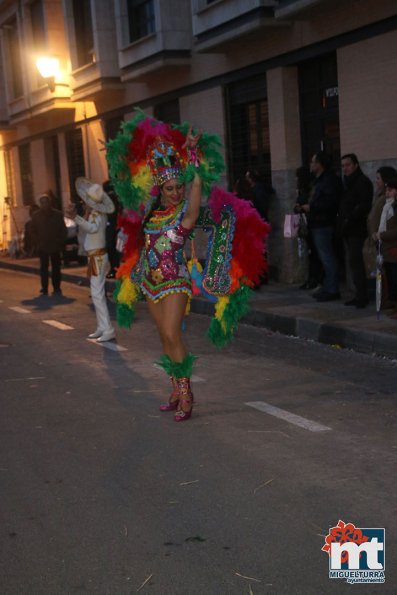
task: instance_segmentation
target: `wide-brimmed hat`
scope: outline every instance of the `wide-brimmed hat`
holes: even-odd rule
[[[76,191],[85,203],[94,210],[101,213],[112,213],[115,209],[115,205],[111,199],[104,191],[101,185],[93,182],[84,177],[78,177],[75,182]]]

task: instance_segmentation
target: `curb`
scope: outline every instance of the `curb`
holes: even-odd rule
[[[347,327],[337,322],[332,324],[313,319],[282,315],[253,309],[242,319],[240,324],[262,328],[278,333],[312,341],[368,354],[372,354],[397,360],[397,335],[393,335],[374,331],[369,331]],[[191,312],[212,317],[214,313],[214,304],[200,298],[194,297],[191,301]],[[39,276],[39,269],[28,265],[0,261],[0,268],[20,271]],[[83,286],[90,287],[88,278],[62,270],[62,280]],[[114,288],[114,282],[108,281],[106,285],[106,290],[111,296]]]

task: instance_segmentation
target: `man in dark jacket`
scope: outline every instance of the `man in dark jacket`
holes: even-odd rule
[[[355,290],[355,297],[344,304],[363,309],[368,303],[367,280],[362,251],[364,242],[367,235],[367,219],[372,206],[373,194],[373,184],[360,168],[356,154],[345,154],[341,159],[344,191],[342,197],[338,218],[338,234],[343,240]]]
[[[67,237],[67,231],[62,212],[51,207],[51,198],[46,194],[42,194],[39,199],[40,208],[33,216],[32,220],[31,231],[32,236],[38,249],[40,261],[41,287],[40,293],[44,295],[48,295],[49,261],[51,261],[51,276],[54,294],[61,294],[61,253]]]
[[[308,204],[301,207],[308,214],[308,224],[311,231],[313,240],[324,270],[323,287],[312,295],[320,302],[340,299],[338,277],[338,271],[335,244],[335,227],[341,192],[341,183],[339,179],[330,168],[330,158],[325,152],[321,151],[313,155],[310,166],[310,170],[315,177],[312,194]]]

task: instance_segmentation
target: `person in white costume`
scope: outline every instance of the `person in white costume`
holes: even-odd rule
[[[78,216],[73,206],[69,212],[69,216],[74,219],[75,223],[86,232],[84,245],[88,258],[88,269],[87,274],[90,279],[91,296],[95,309],[97,321],[97,329],[87,337],[91,339],[97,339],[98,343],[115,339],[115,331],[111,323],[106,300],[105,289],[106,275],[108,267],[108,256],[106,250],[106,236],[107,214],[113,212],[115,208],[110,198],[103,190],[102,186],[80,176],[75,183],[77,192],[86,204],[86,212],[85,217]]]

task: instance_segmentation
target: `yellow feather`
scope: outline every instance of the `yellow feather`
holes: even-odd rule
[[[229,296],[219,297],[215,307],[215,318],[219,320],[222,324],[221,318],[222,319],[224,311],[226,307],[230,300]]]
[[[153,185],[153,181],[151,172],[149,168],[145,167],[141,169],[138,174],[134,176],[134,185],[139,187],[148,192],[150,191]]]
[[[133,302],[137,301],[138,297],[138,289],[136,285],[132,283],[131,278],[125,278],[122,283],[120,290],[117,297],[117,302],[129,305]]]

